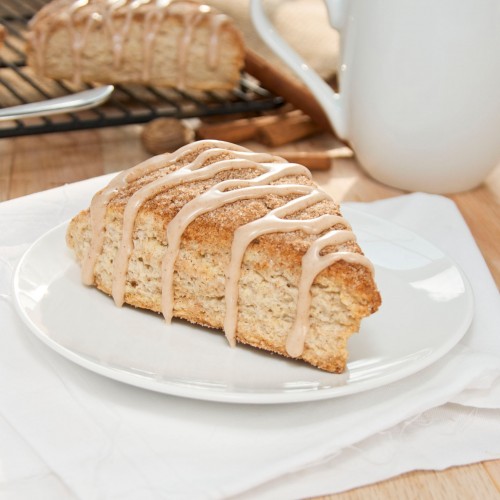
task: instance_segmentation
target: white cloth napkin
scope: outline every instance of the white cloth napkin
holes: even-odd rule
[[[131,387],[100,376],[71,363],[40,343],[17,317],[11,301],[10,280],[19,257],[38,236],[88,205],[91,195],[108,181],[108,175],[0,204],[0,493],[4,499],[59,498],[99,499],[224,498],[288,498],[336,492],[376,481],[413,469],[437,468],[500,457],[500,298],[494,282],[460,214],[451,201],[438,196],[415,194],[356,207],[413,229],[449,254],[462,267],[472,284],[476,301],[476,311],[472,326],[462,341],[443,359],[419,373],[379,389],[327,401],[272,406],[219,404],[172,397]]]

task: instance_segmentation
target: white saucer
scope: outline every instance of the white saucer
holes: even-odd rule
[[[344,208],[343,212],[352,224],[362,248],[375,265],[376,277],[383,299],[383,306],[375,315],[363,321],[360,333],[350,338],[348,372],[343,375],[330,374],[297,362],[241,346],[231,349],[222,333],[176,321],[168,327],[158,315],[127,307],[117,309],[110,298],[95,289],[83,286],[80,281],[80,269],[65,244],[66,224],[58,226],[37,240],[24,255],[17,268],[13,283],[16,306],[23,320],[39,339],[65,357],[92,371],[119,381],[151,390],[174,395],[206,400],[237,403],[287,403],[326,399],[366,391],[398,380],[425,368],[448,352],[467,331],[473,316],[473,298],[470,286],[457,266],[436,247],[412,232],[356,210]]]

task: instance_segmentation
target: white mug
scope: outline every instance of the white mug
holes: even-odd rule
[[[266,15],[260,0],[251,0],[250,13],[255,27],[265,42],[307,85],[323,108],[338,136],[350,143],[360,163],[373,178],[400,189],[444,194],[462,191],[477,187],[500,162],[500,0],[325,0],[331,25],[340,32],[341,48],[338,71],[339,92],[335,93],[278,35]]]

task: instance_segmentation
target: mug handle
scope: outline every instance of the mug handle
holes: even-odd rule
[[[250,0],[250,14],[255,28],[262,39],[277,56],[283,60],[311,91],[327,115],[332,126],[341,139],[347,139],[346,115],[342,95],[333,91],[328,85],[288,44],[277,32],[264,11],[261,0]],[[345,23],[348,0],[325,0],[328,9],[330,24],[339,31]]]

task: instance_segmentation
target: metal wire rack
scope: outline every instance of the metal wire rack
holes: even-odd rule
[[[0,137],[7,137],[122,125],[147,122],[158,117],[190,118],[232,114],[253,114],[276,108],[283,104],[283,99],[270,93],[249,75],[242,74],[239,86],[230,92],[185,92],[180,90],[136,85],[117,85],[111,97],[105,105],[85,111],[44,117],[0,122]],[[0,51],[0,108],[58,97],[91,88],[88,84],[77,86],[70,82],[45,79],[37,76],[26,64],[25,51],[25,34],[29,19],[49,0],[0,0],[0,23],[5,31],[5,38]]]

